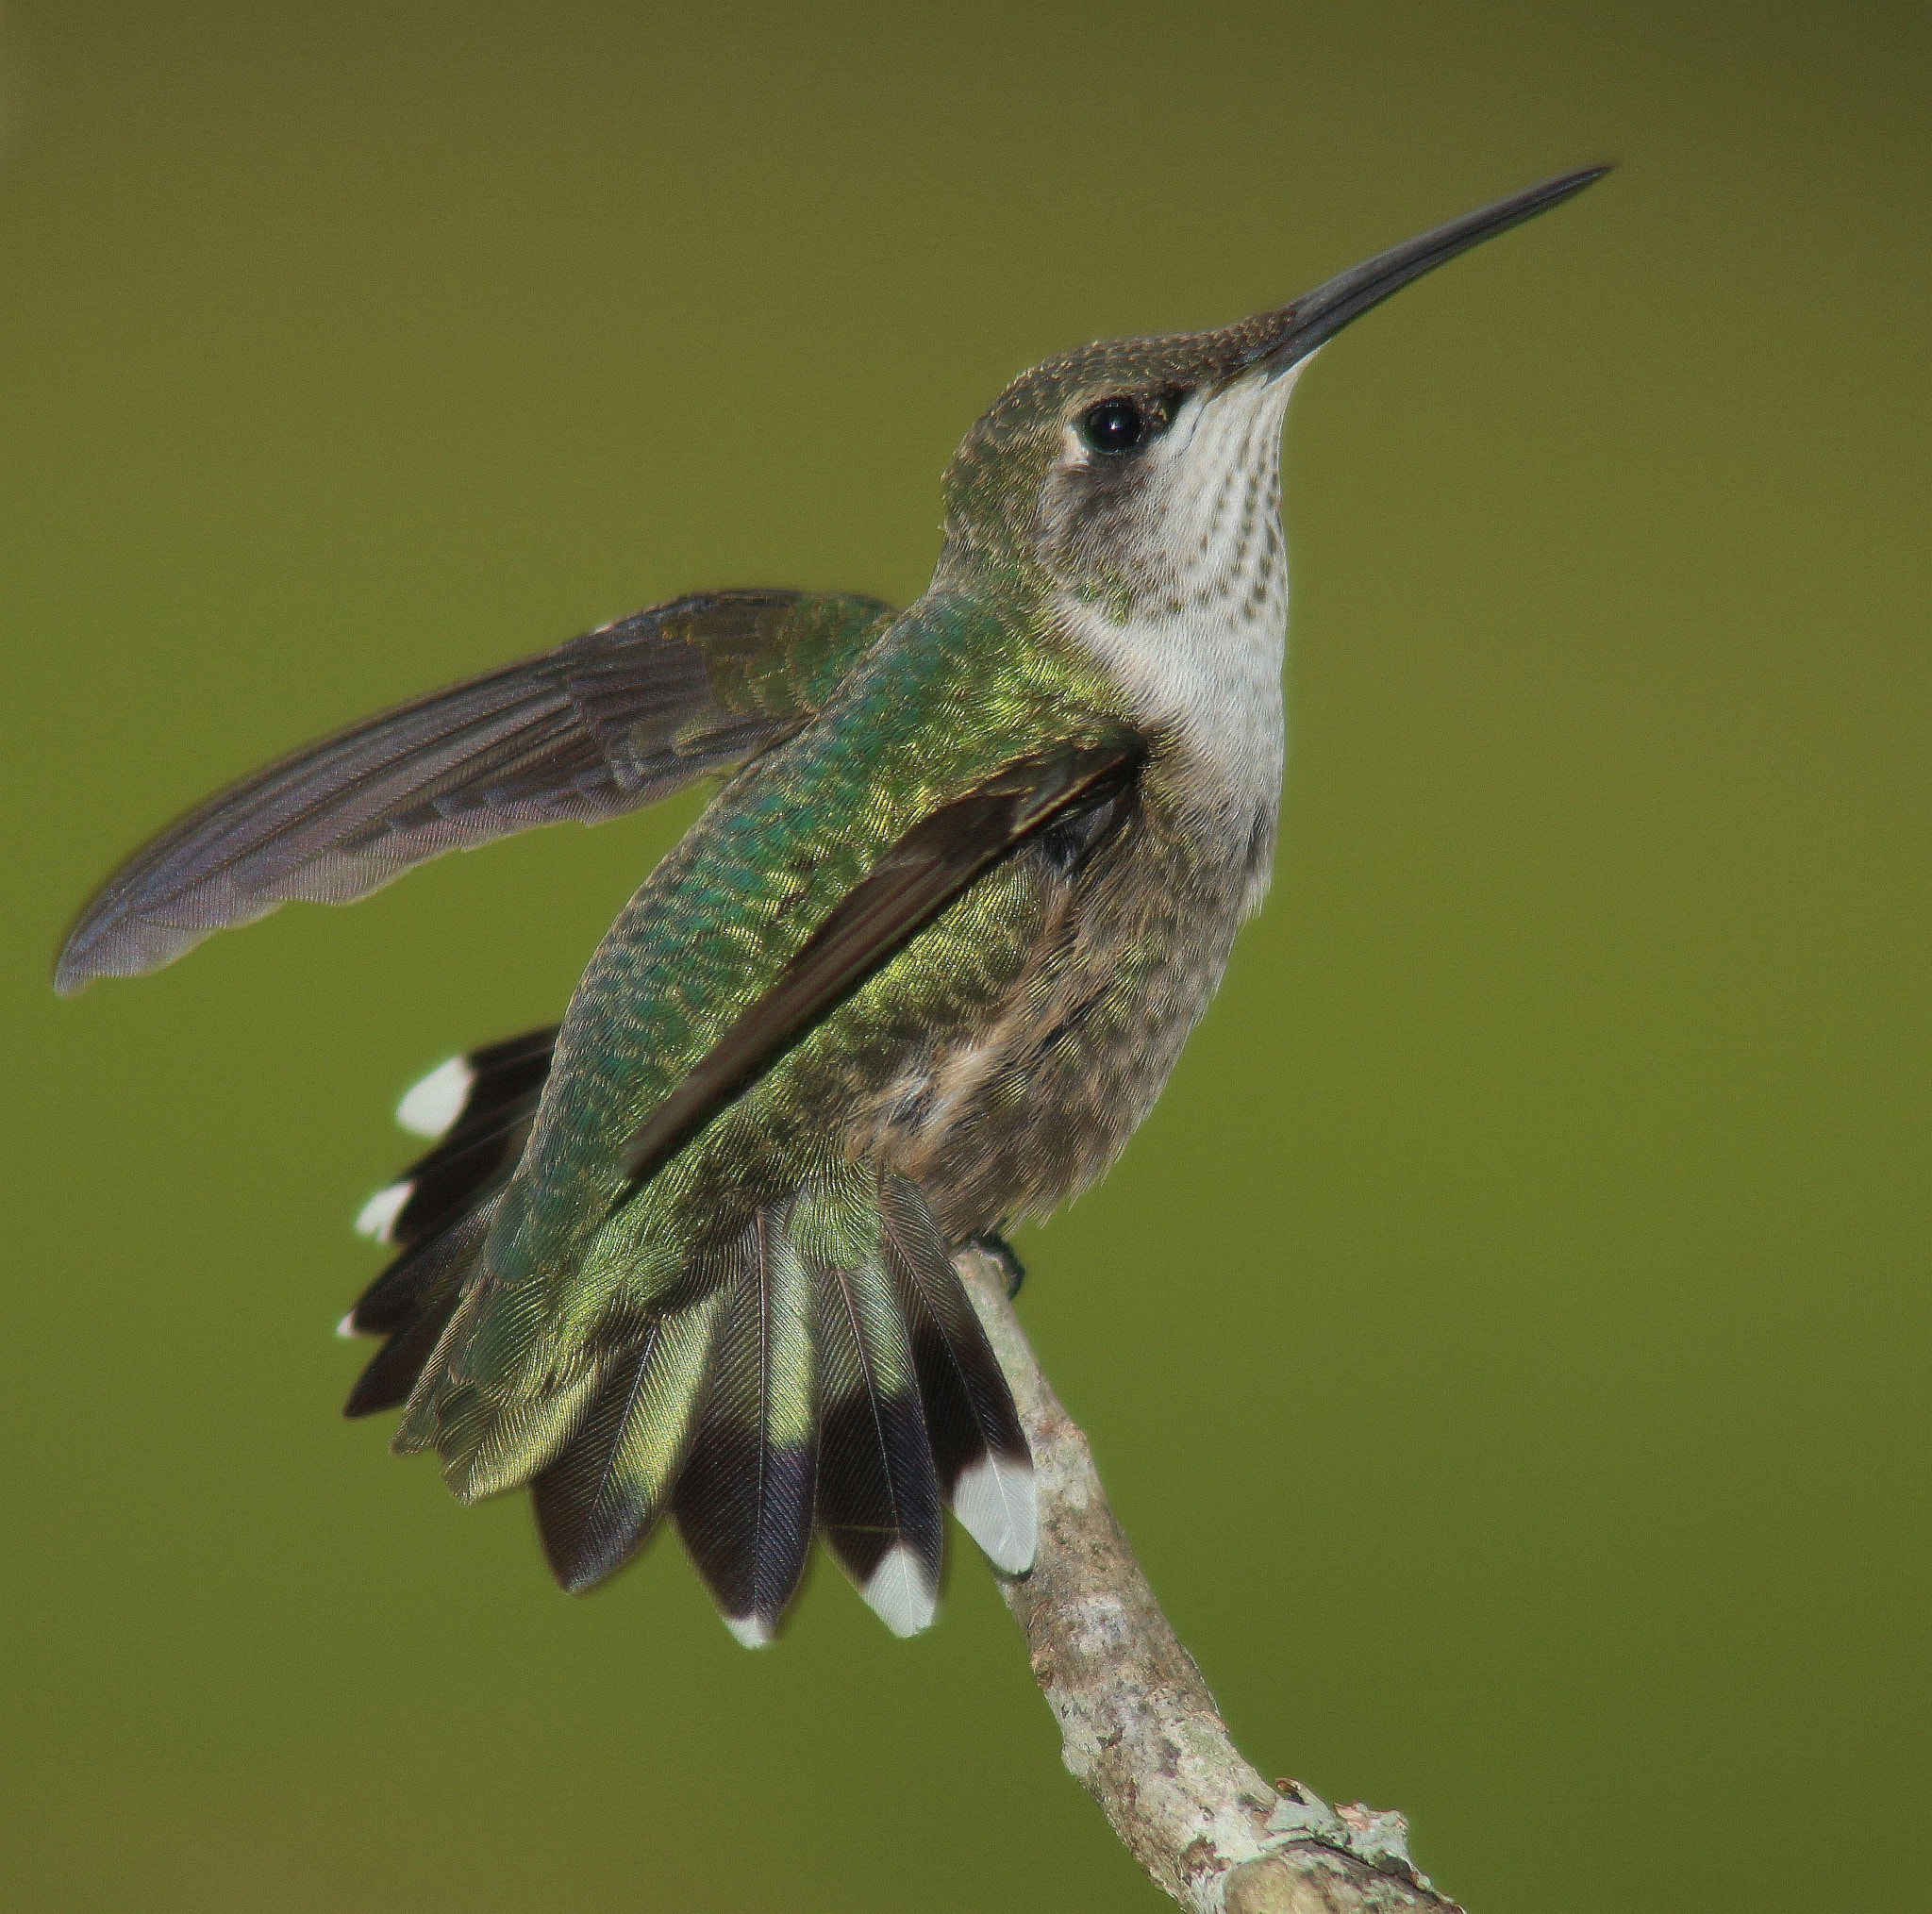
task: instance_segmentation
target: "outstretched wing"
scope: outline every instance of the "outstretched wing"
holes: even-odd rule
[[[984,872],[1035,836],[1056,827],[1072,833],[1070,848],[1083,852],[1111,826],[1144,756],[1144,743],[1125,731],[1108,741],[1064,746],[1017,759],[973,791],[931,812],[905,832],[860,882],[840,901],[775,979],[658,1106],[626,1144],[625,1167],[632,1179],[641,1178],[759,1074],[816,1022],[892,957]]]
[[[426,858],[541,824],[571,820],[595,824],[655,801],[701,775],[739,765],[790,734],[818,710],[894,614],[869,597],[766,590],[701,593],[641,611],[543,654],[429,694],[307,746],[226,789],[166,829],[125,862],[92,897],[68,935],[55,971],[56,989],[72,994],[98,976],[141,974],[162,966],[216,930],[258,919],[291,898],[341,904],[364,896]]]

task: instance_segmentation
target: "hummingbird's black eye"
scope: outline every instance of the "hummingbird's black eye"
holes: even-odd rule
[[[1148,422],[1140,404],[1129,398],[1111,398],[1095,404],[1079,416],[1076,426],[1083,442],[1095,453],[1117,454],[1134,449],[1147,434]]]

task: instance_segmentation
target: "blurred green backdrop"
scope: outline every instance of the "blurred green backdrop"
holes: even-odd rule
[[[351,913],[296,907],[151,980],[57,1004],[44,970],[66,916],[112,859],[214,783],[328,725],[691,586],[770,581],[915,594],[935,552],[936,476],[956,438],[1015,370],[1087,337],[1225,321],[1534,176],[1615,156],[1611,183],[1409,291],[1326,353],[1290,421],[1293,763],[1277,886],[1165,1101],[1107,1188],[1027,1240],[1027,1318],[1174,1619],[1262,1767],[1411,1813],[1423,1862],[1481,1914],[1758,1908],[1797,1870],[1809,1906],[1910,1906],[1928,1769],[1925,1039],[1928,16],[1923,6],[984,6],[956,9],[15,0],[0,43],[0,608],[14,745],[6,969],[10,1080],[4,1902],[13,1909],[1103,1909],[1158,1905],[1075,1786],[982,1565],[957,1560],[941,1627],[899,1646],[824,1573],[776,1653],[739,1651],[671,1545],[585,1603],[550,1588],[520,1497],[470,1513],[336,1409],[359,1358],[327,1331],[377,1260],[346,1223],[407,1152],[388,1107],[440,1056],[555,1015],[598,935],[690,808],[444,861]],[[1843,1850],[1862,1887],[1820,1888],[1820,1847]]]

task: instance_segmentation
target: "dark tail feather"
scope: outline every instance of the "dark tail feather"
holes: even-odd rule
[[[441,1234],[408,1249],[373,1284],[341,1325],[345,1334],[386,1336],[385,1345],[366,1368],[350,1395],[343,1413],[354,1418],[399,1406],[408,1398],[462,1298],[465,1283],[487,1231],[493,1202],[463,1217]]]
[[[547,1558],[559,1583],[574,1593],[587,1589],[624,1563],[647,1537],[667,1506],[684,1460],[716,1336],[722,1295],[714,1294],[682,1310],[650,1321],[636,1350],[619,1360],[600,1387],[582,1425],[566,1449],[532,1484],[533,1505]]]
[[[679,1533],[734,1635],[748,1647],[769,1641],[804,1573],[811,1536],[817,1456],[810,1280],[779,1214],[762,1209],[731,1247],[716,1356],[690,1456],[675,1492]]]
[[[344,1336],[384,1336],[384,1346],[365,1369],[345,1405],[345,1415],[358,1417],[399,1406],[408,1399],[462,1299],[464,1286],[485,1236],[495,1197],[521,1157],[550,1065],[558,1027],[553,1024],[477,1050],[440,1067],[405,1095],[397,1114],[406,1126],[441,1140],[368,1205],[358,1225],[366,1233],[405,1246],[339,1325]]]
[[[907,1324],[883,1266],[874,1259],[849,1269],[824,1267],[815,1270],[821,1436],[817,1516],[828,1544],[874,1610],[896,1635],[911,1636],[933,1621],[943,1557],[943,1526],[935,1465]]]
[[[417,1312],[390,1339],[363,1371],[345,1404],[343,1413],[351,1419],[399,1407],[406,1402],[461,1300],[459,1289],[453,1287]]]
[[[1004,1373],[952,1265],[950,1253],[923,1197],[913,1185],[890,1173],[881,1180],[880,1202],[887,1263],[910,1327],[914,1361],[940,1486],[958,1518],[994,1564],[1010,1573],[1023,1573],[1032,1563],[1038,1535],[1032,1459]]]
[[[507,1181],[521,1157],[551,1064],[558,1026],[539,1028],[450,1060],[416,1084],[404,1097],[396,1114],[405,1127],[437,1140],[436,1147],[418,1158],[365,1206],[357,1224],[363,1235],[409,1245],[438,1232]]]

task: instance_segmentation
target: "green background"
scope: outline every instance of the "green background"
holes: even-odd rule
[[[336,1409],[359,1358],[327,1331],[377,1260],[346,1223],[408,1151],[387,1109],[441,1056],[554,1016],[601,931],[691,807],[443,861],[352,912],[297,907],[151,979],[58,1004],[44,975],[64,919],[119,854],[211,786],[325,726],[692,586],[775,582],[916,594],[934,557],[938,474],[955,440],[1013,372],[1088,337],[1227,321],[1538,175],[1612,156],[1608,184],[1409,291],[1326,352],[1290,420],[1292,767],[1276,888],[1165,1099],[1105,1189],[1023,1243],[1026,1317],[1171,1612],[1258,1765],[1411,1814],[1422,1862],[1480,1914],[1733,1908],[1923,1905],[1931,1554],[1925,1150],[1928,13],[1904,5],[804,8],[15,2],[0,40],[0,621],[8,683],[7,1480],[0,1892],[13,1909],[1111,1909],[1158,1906],[1074,1784],[983,1565],[959,1554],[940,1627],[902,1646],[822,1572],[775,1653],[738,1650],[671,1545],[587,1602],[550,1587],[520,1497],[469,1512]]]

